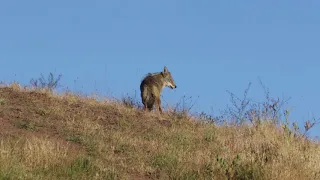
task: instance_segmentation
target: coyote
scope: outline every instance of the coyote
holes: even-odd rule
[[[151,112],[155,103],[156,108],[156,112],[158,110],[161,114],[162,112],[160,96],[162,91],[165,86],[169,87],[172,89],[178,88],[177,87],[171,75],[166,66],[164,66],[164,68],[162,72],[153,73],[149,73],[145,76],[141,82],[140,86],[141,96],[142,102],[144,106],[144,110],[148,110],[147,109]]]

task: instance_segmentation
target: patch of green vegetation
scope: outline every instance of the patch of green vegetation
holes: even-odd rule
[[[262,167],[258,167],[256,163],[247,163],[241,162],[240,155],[236,155],[233,159],[229,160],[225,159],[221,157],[217,156],[217,161],[221,169],[225,174],[226,177],[228,177],[228,179],[243,179],[247,180],[252,179],[261,179],[264,177],[262,169]]]
[[[45,116],[50,114],[51,110],[50,109],[46,109],[41,107],[42,108],[37,108],[36,111],[36,113],[42,116]]]
[[[33,122],[29,122],[21,120],[22,121],[16,121],[15,124],[18,128],[29,130],[33,131],[37,131],[38,130],[36,124]]]
[[[157,154],[152,157],[152,166],[161,169],[170,169],[176,167],[178,163],[177,157],[175,155],[167,153],[163,153],[161,154]]]
[[[166,141],[174,146],[176,146],[180,148],[182,148],[186,150],[194,147],[197,144],[194,144],[195,140],[195,137],[191,135],[190,135],[182,130],[182,131],[177,132],[172,134],[171,137],[166,139]]]
[[[75,175],[83,172],[87,172],[92,168],[92,164],[90,160],[90,158],[86,157],[78,157],[69,167],[67,170],[68,171],[68,175],[71,177]]]
[[[210,128],[206,128],[204,132],[204,141],[208,142],[212,142],[216,140],[217,139],[214,129]]]
[[[82,140],[81,136],[69,136],[65,139],[68,141],[72,142],[81,143],[82,141]]]
[[[15,167],[1,168],[0,169],[0,180],[15,180],[20,179],[26,175],[24,171],[20,168],[16,166]]]
[[[7,104],[7,100],[3,98],[0,98],[0,105],[4,105]]]
[[[117,153],[124,153],[130,151],[130,147],[131,148],[129,144],[123,143],[119,143],[121,144],[116,145],[114,152]]]

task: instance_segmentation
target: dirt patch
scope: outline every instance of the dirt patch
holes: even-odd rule
[[[171,121],[167,120],[158,120],[157,122],[162,125],[166,127],[171,127],[172,125]]]
[[[21,130],[17,128],[12,125],[9,120],[5,119],[4,119],[0,117],[0,135],[3,136],[14,133],[16,133],[20,134],[21,133],[17,132]]]

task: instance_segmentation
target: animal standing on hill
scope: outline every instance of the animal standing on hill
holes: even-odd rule
[[[141,96],[142,102],[144,106],[144,110],[148,110],[147,109],[151,112],[155,104],[156,107],[156,111],[158,110],[161,114],[162,112],[160,96],[162,91],[165,86],[169,87],[172,89],[178,88],[177,87],[171,75],[166,66],[164,66],[164,68],[162,72],[154,73],[150,73],[146,75],[141,82],[140,86]]]

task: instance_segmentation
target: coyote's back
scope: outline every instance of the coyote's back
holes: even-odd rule
[[[145,78],[142,81],[140,85],[141,97],[144,108],[146,110],[148,109],[150,112],[153,108],[155,104],[156,106],[156,110],[159,110],[159,112],[162,112],[160,96],[164,87],[169,87],[172,89],[178,88],[177,87],[171,75],[166,66],[164,66],[164,68],[162,72],[154,73],[150,74],[152,73],[147,74]]]

